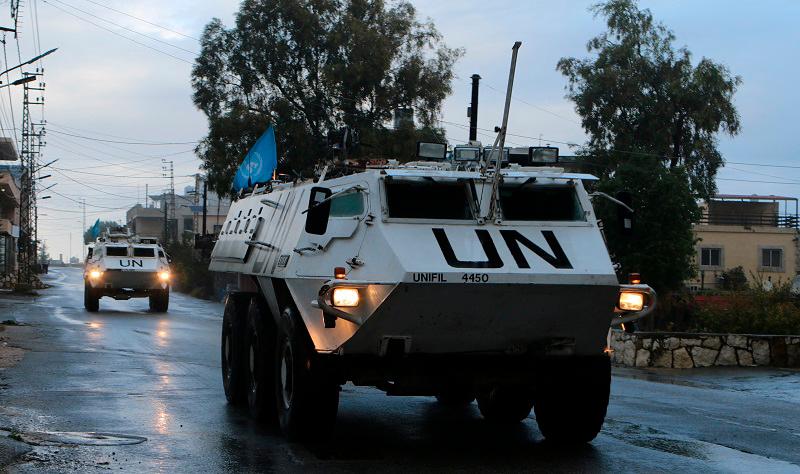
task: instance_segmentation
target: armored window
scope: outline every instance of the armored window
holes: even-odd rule
[[[508,182],[500,187],[500,203],[503,219],[513,221],[585,221],[585,214],[573,186],[545,186],[526,181],[521,183]]]
[[[767,271],[783,271],[783,249],[779,248],[760,248],[761,256],[760,269]]]
[[[705,247],[700,249],[700,264],[701,268],[721,268],[723,264],[723,248]]]
[[[159,250],[158,252],[158,256],[161,258],[165,258],[165,254],[164,254],[163,250]]]
[[[360,192],[352,192],[337,196],[331,199],[330,217],[352,217],[362,215],[364,211],[364,195]]]
[[[106,247],[106,256],[115,257],[123,257],[127,256],[128,252],[127,251],[127,247]]]
[[[146,247],[133,247],[133,257],[155,257],[155,249]]]
[[[471,192],[466,181],[437,181],[423,177],[422,179],[387,179],[385,184],[389,218],[403,218],[449,220],[474,220]]]
[[[88,260],[92,258],[93,254],[93,249],[91,246],[88,250],[88,252],[86,258]]]

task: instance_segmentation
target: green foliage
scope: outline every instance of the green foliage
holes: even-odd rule
[[[435,119],[444,99],[451,92],[452,66],[462,52],[445,47],[433,24],[418,22],[414,6],[402,1],[386,5],[383,1],[349,0],[244,0],[238,13],[235,27],[227,30],[217,18],[206,26],[201,42],[202,50],[193,70],[194,103],[209,117],[209,134],[197,150],[208,171],[212,188],[222,194],[228,193],[233,175],[244,154],[269,124],[275,125],[281,172],[297,175],[308,174],[318,160],[328,155],[327,134],[343,126],[361,131],[363,142],[372,145],[363,147],[362,152],[367,158],[382,154],[378,144],[392,134],[385,126],[396,108],[412,108],[424,135],[436,134]],[[400,149],[406,150],[402,131],[391,138]]]
[[[731,293],[727,298],[725,304],[712,304],[704,305],[697,309],[694,319],[694,326],[693,331],[702,332],[713,332],[757,334],[800,334],[800,310],[797,299],[790,292],[790,283],[777,285],[771,290],[764,289],[759,285],[754,285],[746,291]]]
[[[723,271],[721,277],[722,288],[725,290],[729,290],[738,291],[746,289],[748,286],[748,281],[742,266],[738,266],[733,268]]]
[[[592,57],[584,59],[565,57],[558,62],[557,69],[568,78],[567,97],[573,100],[590,140],[580,153],[590,170],[601,177],[600,189],[610,194],[623,190],[630,192],[634,200],[635,224],[632,237],[620,234],[614,226],[616,211],[610,204],[598,202],[598,214],[604,221],[609,248],[622,273],[640,272],[645,280],[661,291],[677,290],[696,271],[693,267],[694,244],[691,225],[701,217],[695,201],[715,194],[715,175],[722,162],[715,136],[722,131],[734,136],[740,130],[739,116],[731,100],[740,82],[723,66],[703,57],[695,66],[687,49],[673,47],[675,37],[669,29],[654,20],[649,10],[639,9],[635,0],[610,0],[593,6],[592,11],[606,20],[607,31],[589,41],[586,48]]]
[[[637,160],[644,154],[660,157],[672,169],[682,165],[690,181],[690,190],[700,197],[707,198],[715,193],[715,175],[723,160],[718,150],[715,136],[720,130],[734,136],[740,131],[739,117],[732,100],[741,79],[732,75],[725,66],[703,57],[695,66],[687,47],[676,49],[673,44],[675,37],[669,29],[654,20],[649,9],[639,10],[635,0],[611,0],[594,6],[591,11],[607,20],[607,31],[589,41],[586,49],[595,56],[588,59],[562,58],[556,68],[568,78],[568,97],[574,101],[584,128],[590,136],[586,152],[590,154],[610,172],[622,161]],[[631,151],[635,153],[615,153],[610,150]]]
[[[101,233],[110,228],[120,227],[120,224],[115,221],[105,220],[101,220],[100,225]],[[88,244],[94,242],[91,236],[91,229],[94,223],[92,223],[89,228],[84,230],[84,234],[83,236],[84,240],[84,244]]]
[[[172,259],[170,266],[172,276],[172,285],[175,290],[201,298],[210,298],[214,293],[214,274],[208,270],[208,264],[197,257],[193,245],[193,237],[186,237],[183,241],[170,244],[165,249]]]
[[[632,206],[634,210],[634,228],[631,236],[623,235],[620,227],[615,224],[619,206],[606,200],[595,199],[595,210],[604,223],[604,231],[612,258],[618,264],[621,279],[631,272],[640,273],[644,281],[660,291],[678,289],[683,281],[693,276],[695,271],[693,264],[694,238],[691,228],[691,222],[698,220],[700,212],[696,202],[689,193],[686,174],[681,167],[669,171],[660,160],[645,157],[640,160],[620,164],[614,175],[603,180],[599,185],[599,190],[611,195],[622,190],[630,191],[635,198]]]

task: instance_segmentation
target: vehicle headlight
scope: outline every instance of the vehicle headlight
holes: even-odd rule
[[[332,294],[332,302],[333,306],[342,307],[354,307],[359,304],[360,298],[358,290],[354,288],[334,288]]]
[[[644,296],[642,293],[634,292],[621,292],[619,296],[618,306],[620,310],[627,311],[641,311],[644,306]]]
[[[91,270],[89,273],[89,277],[92,279],[99,279],[103,274],[103,272],[98,270]]]
[[[169,280],[171,275],[169,271],[161,271],[157,273],[160,280],[165,281]]]

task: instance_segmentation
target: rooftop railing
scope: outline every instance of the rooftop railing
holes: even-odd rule
[[[709,225],[722,225],[731,226],[754,227],[758,226],[765,227],[792,228],[799,229],[798,215],[794,214],[711,214],[704,212],[698,224]]]

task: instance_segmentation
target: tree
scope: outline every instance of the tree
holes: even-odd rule
[[[739,116],[731,100],[742,79],[731,74],[726,67],[703,57],[695,66],[688,48],[674,48],[674,34],[662,24],[656,22],[648,9],[640,10],[634,0],[611,0],[591,7],[594,13],[606,19],[607,31],[589,41],[586,48],[593,57],[584,59],[565,57],[558,62],[557,69],[568,78],[567,97],[573,101],[589,139],[581,152],[583,162],[602,178],[598,188],[610,194],[623,190],[631,192],[635,210],[632,236],[621,235],[613,225],[605,225],[609,248],[622,274],[638,272],[658,290],[675,290],[694,273],[694,238],[691,227],[700,217],[696,199],[709,199],[716,191],[715,176],[723,161],[717,147],[717,133],[724,132],[734,137],[740,130]],[[606,224],[614,222],[617,210],[607,203],[598,204],[597,214]]]
[[[115,221],[104,220],[100,220],[99,227],[101,229],[101,233],[106,230],[111,228],[115,228],[121,225]],[[84,238],[84,244],[88,244],[94,242],[91,233],[91,225],[89,228],[84,230],[83,240]]]
[[[380,0],[245,0],[240,7],[234,28],[226,29],[218,18],[206,25],[201,42],[202,50],[193,70],[194,103],[209,117],[209,133],[197,150],[208,172],[211,187],[222,195],[229,192],[232,177],[242,157],[269,124],[276,126],[281,171],[306,175],[319,160],[330,154],[327,144],[328,133],[344,126],[360,131],[363,137],[385,138],[389,131],[386,125],[396,109],[413,108],[422,135],[437,135],[435,120],[444,99],[451,91],[452,67],[462,52],[445,46],[433,24],[418,22],[413,5],[402,1],[388,6]],[[364,156],[382,155],[380,146],[361,140],[367,144],[361,151]]]
[[[619,267],[619,273],[623,276],[633,273],[640,273],[644,281],[658,290],[669,290],[679,288],[683,282],[694,275],[694,247],[695,239],[690,226],[700,218],[700,211],[688,188],[688,177],[682,168],[670,170],[664,163],[654,157],[644,157],[640,160],[634,160],[620,164],[613,175],[601,181],[598,186],[599,190],[612,196],[621,191],[629,192],[634,198],[632,203],[634,224],[634,232],[629,236],[624,235],[621,228],[613,224],[619,208],[617,204],[604,200],[595,200],[595,210],[604,222],[604,231],[612,258]]]
[[[590,9],[597,15],[605,17],[608,30],[588,42],[587,50],[596,55],[591,59],[562,58],[556,68],[569,79],[567,97],[574,101],[583,126],[590,137],[586,151],[594,156],[607,173],[623,161],[635,160],[648,155],[659,157],[672,169],[682,166],[687,172],[691,191],[703,198],[709,198],[716,191],[714,178],[723,161],[717,147],[716,135],[721,131],[734,137],[742,127],[732,99],[742,79],[732,75],[725,66],[706,58],[693,65],[691,54],[686,47],[677,49],[673,46],[674,34],[662,24],[655,22],[650,11],[638,9],[635,0],[611,0],[594,6]]]

